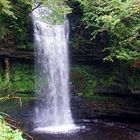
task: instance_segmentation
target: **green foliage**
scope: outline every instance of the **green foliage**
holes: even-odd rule
[[[72,82],[75,86],[76,92],[79,96],[83,96],[89,98],[89,99],[93,99],[95,98],[97,93],[96,89],[99,88],[101,88],[101,90],[105,88],[107,89],[111,89],[113,87],[117,87],[121,89],[126,89],[132,92],[133,93],[139,91],[140,87],[140,69],[135,69],[135,70],[128,65],[130,64],[117,64],[117,63],[114,65],[110,65],[108,64],[107,66],[103,64],[98,66],[75,66],[72,68],[70,77]]]
[[[27,44],[27,26],[29,18],[29,12],[31,12],[32,6],[32,0],[16,0],[12,1],[8,0],[1,0],[0,3],[0,34],[0,38],[3,38],[7,33],[11,34],[12,37],[13,35],[15,42],[15,44]]]
[[[6,14],[10,16],[14,16],[13,12],[11,11],[12,7],[10,1],[8,0],[1,0],[0,3],[0,13],[2,14]]]
[[[1,96],[3,95],[5,96],[10,94],[14,94],[18,92],[29,92],[34,91],[34,67],[29,65],[23,65],[22,63],[22,67],[20,64],[16,63],[16,64],[11,65],[10,72],[9,70],[10,80],[6,81],[8,80],[3,79],[3,74],[0,68],[0,90]]]
[[[61,24],[63,23],[65,18],[64,16],[67,14],[71,13],[71,9],[67,4],[67,0],[42,0],[42,2],[46,7],[47,8],[52,11],[51,12],[47,17],[46,15],[41,18],[49,23],[54,24]]]
[[[78,95],[83,96],[90,99],[94,99],[95,95],[95,90],[96,86],[107,87],[111,86],[112,85],[120,85],[116,81],[119,75],[119,67],[110,68],[109,71],[107,67],[101,66],[103,67],[99,66],[100,67],[96,66],[92,67],[93,66],[74,66],[71,71],[71,75],[70,75],[72,83],[74,84],[76,89],[76,93],[78,93]]]
[[[28,40],[28,24],[30,20],[29,14],[31,13],[32,9],[32,0],[13,0],[15,1],[7,0],[1,0],[0,3],[0,39],[4,37],[7,33],[13,36],[16,47],[29,48],[34,45],[31,45]],[[71,11],[71,10],[67,5],[65,0],[43,0],[39,1],[41,2],[53,12],[49,15],[51,16],[45,16],[41,18],[46,21],[49,21],[50,23],[61,24],[63,21],[64,23],[64,15],[70,13]]]
[[[83,10],[83,20],[85,23],[87,28],[93,29],[92,34],[92,38],[96,38],[96,35],[104,31],[107,31],[109,35],[109,41],[108,46],[105,51],[109,52],[109,56],[108,56],[104,59],[107,60],[113,61],[113,59],[118,58],[116,59],[126,60],[139,59],[140,57],[140,28],[140,17],[139,19],[140,11],[140,0],[93,0],[76,0],[80,3]]]
[[[0,78],[0,90],[1,96],[6,95],[8,95],[15,92],[15,91],[12,87],[12,83],[8,81],[2,80]]]
[[[12,8],[11,4],[9,0],[1,0],[0,3],[0,37],[2,38],[4,33],[9,31],[6,27],[4,23],[5,23],[5,20],[6,18],[12,16],[10,17],[14,18],[14,13],[12,12]]]
[[[11,75],[10,73],[11,78],[12,88],[16,90],[17,91],[24,92],[33,91],[34,89],[34,67],[29,65],[22,65],[22,66],[19,64],[15,64],[11,69]]]
[[[29,18],[29,13],[31,12],[32,8],[32,0],[14,0],[12,3],[13,11],[16,18],[17,19],[13,19],[13,17],[8,24],[8,26],[13,33],[14,33],[13,35],[15,40],[15,44],[18,44],[18,46],[23,46],[28,45],[28,26],[29,20],[30,16]]]
[[[117,70],[116,70],[109,72],[105,72],[105,73],[102,71],[98,72],[97,76],[98,75],[99,76],[98,83],[98,84],[102,86],[107,86],[105,87],[109,86],[114,85],[117,83],[115,82],[117,75],[118,77],[117,72]]]
[[[26,140],[22,137],[22,133],[18,130],[14,130],[9,126],[7,126],[5,120],[4,121],[3,117],[0,116],[0,139],[3,140]]]
[[[82,66],[78,67],[80,66],[75,66],[77,67],[73,67],[71,71],[71,80],[74,85],[75,85],[76,91],[79,94],[77,95],[88,97],[86,98],[91,98],[89,97],[93,96],[94,90],[96,83],[96,82],[92,74],[91,73],[90,68]]]
[[[132,91],[136,89],[139,89],[140,85],[140,70],[131,70],[131,68],[128,72],[127,76],[127,80],[129,89],[133,90]]]

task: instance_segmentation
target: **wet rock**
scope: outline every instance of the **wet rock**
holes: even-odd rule
[[[90,112],[90,109],[87,104],[86,100],[82,97],[76,96],[72,96],[71,101],[71,107],[73,118],[78,121],[79,120],[90,117],[91,116],[89,112]]]
[[[88,100],[88,108],[91,108],[90,117],[92,113],[92,117],[95,118],[101,118],[113,120],[122,121],[139,122],[140,120],[139,121],[140,115],[140,104],[139,100],[136,99],[131,97],[122,98],[120,97],[108,97],[107,95],[105,99],[105,97],[97,100],[95,99],[89,102]]]
[[[123,86],[116,85],[104,86],[97,85],[94,90],[95,93],[101,93],[114,94],[130,94],[131,92],[127,87]]]

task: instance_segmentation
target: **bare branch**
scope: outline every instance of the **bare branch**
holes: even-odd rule
[[[36,9],[41,6],[42,2],[41,2],[34,8],[33,8],[31,12],[35,10]]]

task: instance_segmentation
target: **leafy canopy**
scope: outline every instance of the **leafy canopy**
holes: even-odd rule
[[[4,38],[6,34],[10,34],[14,39],[16,44],[22,44],[26,43],[27,37],[27,26],[29,15],[28,17],[30,10],[31,12],[32,6],[32,0],[13,0],[15,1],[7,0],[1,0],[0,3],[0,34],[0,38]]]
[[[2,14],[6,14],[10,16],[10,15],[13,16],[13,12],[11,11],[12,7],[10,1],[8,0],[1,0],[0,3],[0,13]]]
[[[33,2],[33,0],[0,0],[0,38],[4,38],[7,33],[13,36],[15,43],[16,46],[29,47],[28,36],[28,24],[30,20],[29,14],[32,12]],[[50,9],[52,12],[50,16],[48,18],[47,16],[43,17],[46,20],[51,23],[56,24],[61,24],[64,20],[64,14],[66,14],[70,12],[71,10],[67,5],[67,0],[40,0],[40,2]]]
[[[105,49],[105,51],[109,52],[109,55],[104,59],[113,61],[113,59],[127,60],[129,61],[133,59],[139,59],[140,57],[140,0],[89,0],[75,0],[79,2],[83,10],[83,20],[86,25],[86,29],[87,28],[95,29],[92,32],[92,38],[95,38],[97,34],[103,32],[103,31],[107,31],[109,35],[109,39],[108,48]]]
[[[10,16],[13,17],[14,17],[14,13],[12,12],[12,8],[11,4],[9,0],[1,0],[0,3],[0,36],[1,38],[4,33],[5,32],[9,30],[6,28],[4,22],[5,24],[5,19]]]
[[[53,12],[48,16],[44,16],[44,18],[43,16],[44,20],[48,20],[46,21],[52,24],[61,24],[63,23],[65,18],[64,16],[67,14],[71,13],[71,9],[67,4],[68,0],[44,0],[40,1],[42,2],[44,6],[45,6],[50,10]]]

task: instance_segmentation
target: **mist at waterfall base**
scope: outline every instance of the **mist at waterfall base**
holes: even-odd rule
[[[70,133],[78,130],[80,128],[74,124],[72,117],[70,108],[69,85],[69,72],[68,51],[69,29],[69,23],[67,19],[65,21],[62,25],[50,25],[43,21],[42,21],[40,17],[45,15],[43,14],[47,14],[48,10],[43,7],[39,7],[41,8],[38,8],[33,11],[34,35],[36,47],[36,55],[37,53],[35,65],[36,77],[36,93],[37,93],[40,100],[37,102],[35,110],[34,127],[34,131],[46,133]]]

